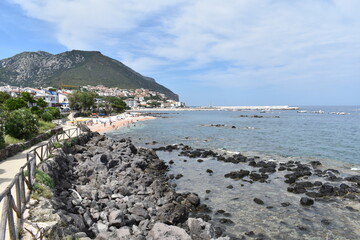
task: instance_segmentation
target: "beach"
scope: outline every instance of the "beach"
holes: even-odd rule
[[[80,122],[84,124],[89,127],[91,131],[100,133],[104,133],[110,131],[116,130],[120,128],[125,127],[129,128],[133,126],[136,126],[137,123],[143,121],[156,119],[157,118],[151,116],[131,115],[119,115],[117,116],[106,117],[94,118],[75,118],[74,120],[70,121],[67,122],[67,125],[73,125],[78,122]]]

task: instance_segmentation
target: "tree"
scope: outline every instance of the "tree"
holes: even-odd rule
[[[28,107],[27,103],[21,98],[9,98],[11,99],[7,99],[4,104],[7,109],[11,111],[16,110],[21,108],[25,108]]]
[[[36,101],[32,95],[30,93],[26,92],[22,92],[20,95],[21,98],[26,102],[27,102],[29,107],[31,107]]]
[[[45,109],[48,105],[48,104],[43,98],[39,98],[39,100],[38,98],[36,102],[37,106],[38,106],[43,109]]]
[[[46,112],[50,113],[54,119],[58,119],[61,118],[61,114],[59,109],[56,107],[47,107],[46,110]]]
[[[13,111],[9,113],[5,120],[5,133],[8,134],[13,137],[20,139],[28,139],[30,138],[38,133],[38,129],[39,123],[37,117],[31,113],[29,109],[19,109]]]
[[[158,107],[162,104],[160,102],[152,101],[153,102],[148,102],[148,105],[150,105],[150,107],[155,108],[153,107]]]
[[[127,109],[127,105],[126,104],[121,98],[112,96],[113,97],[107,97],[106,96],[105,101],[108,101],[111,105],[111,106],[114,111],[119,113],[125,111],[123,110]]]
[[[30,108],[31,112],[32,113],[38,116],[39,117],[41,117],[42,113],[43,115],[44,110],[39,108],[38,106],[34,106]]]
[[[2,104],[7,100],[11,98],[10,94],[9,93],[0,91],[0,104]]]
[[[81,111],[82,112],[88,111],[88,110],[92,109],[95,105],[97,94],[93,92],[84,92],[76,91],[74,92],[68,96],[70,107]]]
[[[4,116],[5,116],[3,111],[1,109],[0,111],[0,148],[3,148],[5,145],[5,139],[4,124]]]
[[[44,112],[41,117],[44,121],[49,122],[53,120],[54,119],[53,115],[49,112]]]

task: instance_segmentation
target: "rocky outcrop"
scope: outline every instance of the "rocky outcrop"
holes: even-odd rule
[[[70,144],[63,144],[68,147],[63,150],[57,150],[53,158],[42,165],[41,169],[53,177],[56,183],[54,191],[54,197],[51,201],[53,209],[52,214],[57,214],[62,224],[62,236],[72,235],[83,236],[79,239],[215,239],[221,237],[222,231],[215,231],[211,224],[195,217],[201,215],[203,209],[207,209],[206,205],[201,204],[200,199],[195,193],[176,193],[169,185],[166,175],[167,167],[163,161],[159,159],[154,151],[142,148],[136,148],[128,138],[116,141],[101,135],[90,133],[75,140]],[[196,218],[189,218],[189,213]]]

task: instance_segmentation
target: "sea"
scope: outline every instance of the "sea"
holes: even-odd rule
[[[135,123],[128,127],[119,129],[105,134],[115,139],[131,138],[136,146],[151,148],[181,143],[192,147],[234,153],[240,153],[247,156],[257,156],[263,160],[281,162],[292,160],[306,163],[317,160],[323,164],[323,168],[337,169],[344,176],[360,174],[360,106],[302,106],[299,110],[253,111],[180,111],[154,112],[157,119]],[[166,162],[173,160],[174,164],[170,165],[169,174],[183,174],[182,178],[172,181],[177,192],[196,192],[204,203],[211,208],[213,221],[220,221],[226,216],[220,215],[225,211],[226,215],[232,222],[223,225],[225,230],[235,236],[258,237],[265,239],[360,239],[360,210],[359,201],[340,199],[333,201],[316,201],[312,207],[304,207],[299,204],[300,195],[289,193],[281,175],[274,173],[267,183],[252,183],[224,178],[224,174],[238,169],[248,169],[247,164],[239,165],[206,159],[201,163],[183,156],[179,156],[179,152],[167,152],[157,151],[158,156]],[[253,203],[253,198],[261,198],[265,203],[264,207]],[[283,202],[291,203],[288,207],[281,206]],[[213,170],[212,175],[205,171],[209,169]]]

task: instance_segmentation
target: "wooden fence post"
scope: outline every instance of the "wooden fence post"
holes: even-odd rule
[[[18,219],[18,226],[21,226],[23,221],[22,206],[21,196],[20,181],[22,177],[20,173],[15,184],[16,192],[16,202],[18,213],[17,211]]]
[[[11,240],[15,240],[16,238],[16,229],[14,220],[13,211],[13,200],[11,195],[11,191],[10,190],[7,196],[8,200],[8,225],[10,234],[10,238]]]
[[[6,195],[3,200],[3,207],[1,216],[0,229],[2,229],[1,236],[0,235],[0,240],[5,240],[6,236],[6,228],[8,216],[8,200],[9,202],[7,195]]]

